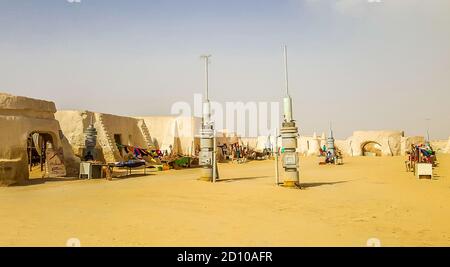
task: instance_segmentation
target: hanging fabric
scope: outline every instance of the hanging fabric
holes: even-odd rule
[[[39,133],[35,133],[31,135],[33,140],[34,146],[39,156],[43,155],[42,154],[41,147],[42,149],[42,139],[40,134]]]

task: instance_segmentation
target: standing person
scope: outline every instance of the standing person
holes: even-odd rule
[[[234,161],[235,157],[235,151],[236,153],[234,144],[232,144],[231,147],[231,157],[232,163]]]
[[[322,155],[326,156],[327,154],[327,150],[326,145],[323,145],[322,150]]]
[[[236,150],[237,154],[237,159],[238,163],[240,163],[241,151],[241,149],[239,145],[237,145],[237,152]]]
[[[243,153],[242,151],[243,162],[246,162],[247,160],[248,155],[248,151],[247,147],[243,146]]]
[[[222,148],[222,149],[224,156],[224,157],[227,161],[229,157],[228,153],[228,149],[226,144],[224,144]]]

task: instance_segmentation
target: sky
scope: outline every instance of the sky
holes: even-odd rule
[[[194,102],[194,94],[203,92],[203,65],[200,54],[211,54],[210,77],[210,98],[215,101],[281,101],[283,96],[283,72],[282,45],[287,44],[289,51],[290,92],[294,103],[294,116],[302,134],[326,131],[331,120],[337,138],[349,137],[354,130],[404,130],[407,135],[425,135],[428,126],[432,139],[447,139],[450,134],[450,1],[446,0],[220,0],[83,0],[79,3],[68,0],[0,0],[0,92],[54,101],[59,109],[89,110],[122,115],[169,115],[173,103],[179,101]]]

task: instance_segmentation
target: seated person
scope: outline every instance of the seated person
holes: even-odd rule
[[[91,151],[88,151],[84,157],[84,161],[93,161],[94,159],[93,155],[92,155]]]
[[[328,163],[333,163],[334,161],[334,159],[332,155],[331,151],[327,151],[326,153],[326,157],[325,162]]]

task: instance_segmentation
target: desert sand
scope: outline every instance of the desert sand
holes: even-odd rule
[[[405,172],[404,157],[346,158],[344,166],[318,166],[319,159],[314,157],[301,157],[301,179],[303,190],[289,189],[275,186],[273,161],[256,161],[244,164],[219,164],[222,181],[215,184],[196,180],[200,169],[171,170],[144,176],[136,175],[127,179],[103,180],[48,180],[34,179],[26,186],[0,188],[0,246],[65,246],[68,238],[78,238],[83,246],[365,246],[368,238],[378,238],[383,246],[450,246],[450,159],[450,155],[439,155],[440,166],[436,170],[435,180],[418,180],[410,173]]]

